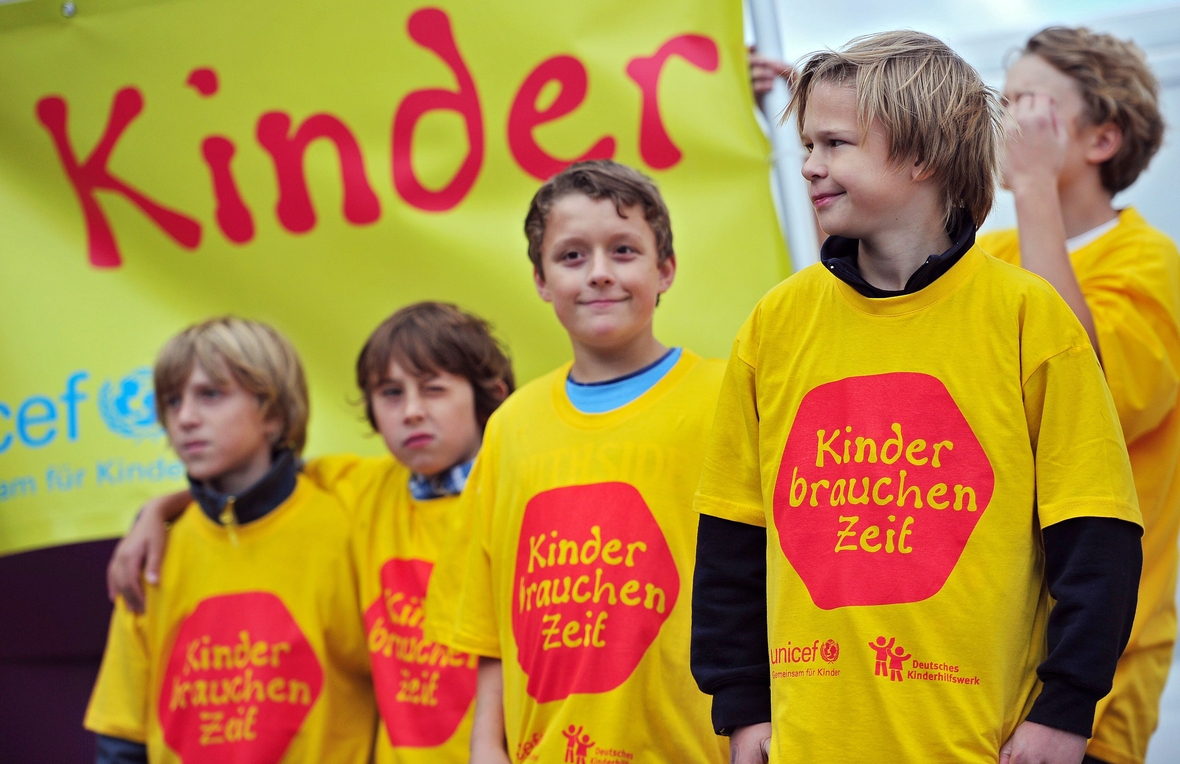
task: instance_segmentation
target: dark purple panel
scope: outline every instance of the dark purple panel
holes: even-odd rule
[[[105,590],[105,569],[117,540],[105,540],[49,548],[0,557],[0,625],[0,662],[14,660],[77,659],[99,659],[103,651],[111,609]]]

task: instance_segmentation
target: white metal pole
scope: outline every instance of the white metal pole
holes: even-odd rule
[[[789,95],[785,82],[779,77],[762,102],[762,109],[769,125],[772,148],[772,181],[777,188],[780,218],[784,224],[793,270],[798,271],[818,261],[819,257],[814,214],[806,183],[801,174],[805,153],[793,124],[780,125],[780,119],[788,103]],[[748,0],[756,48],[763,56],[785,61],[776,0]]]

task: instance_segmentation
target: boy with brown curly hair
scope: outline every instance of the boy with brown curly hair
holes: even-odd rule
[[[1104,369],[1127,443],[1144,525],[1142,574],[1136,618],[1110,693],[1098,703],[1089,758],[1114,764],[1141,764],[1158,720],[1158,705],[1168,674],[1176,633],[1175,593],[1180,525],[1180,414],[1176,413],[1180,384],[1180,256],[1174,243],[1131,208],[1115,209],[1112,197],[1132,185],[1160,147],[1164,128],[1158,102],[1159,86],[1140,49],[1132,43],[1082,28],[1053,27],[1033,35],[1008,71],[1005,92],[1013,124],[1008,141],[1004,182],[1015,195],[1018,228],[980,237],[980,246],[989,253],[1041,275],[1058,290],[1086,328]]]

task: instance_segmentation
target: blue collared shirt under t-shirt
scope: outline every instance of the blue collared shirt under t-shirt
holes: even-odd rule
[[[629,374],[613,379],[600,382],[580,383],[567,376],[566,383],[566,392],[573,406],[583,413],[604,413],[614,410],[634,401],[653,387],[674,367],[681,357],[682,348],[676,347],[668,350],[660,359],[645,367]]]

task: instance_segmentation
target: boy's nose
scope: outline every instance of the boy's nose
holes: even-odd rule
[[[589,276],[589,280],[592,285],[599,286],[605,284],[613,283],[614,280],[611,260],[605,253],[597,252],[592,256]]]
[[[802,166],[801,171],[802,176],[809,181],[826,176],[826,169],[820,161],[816,157],[814,153],[808,154]]]

